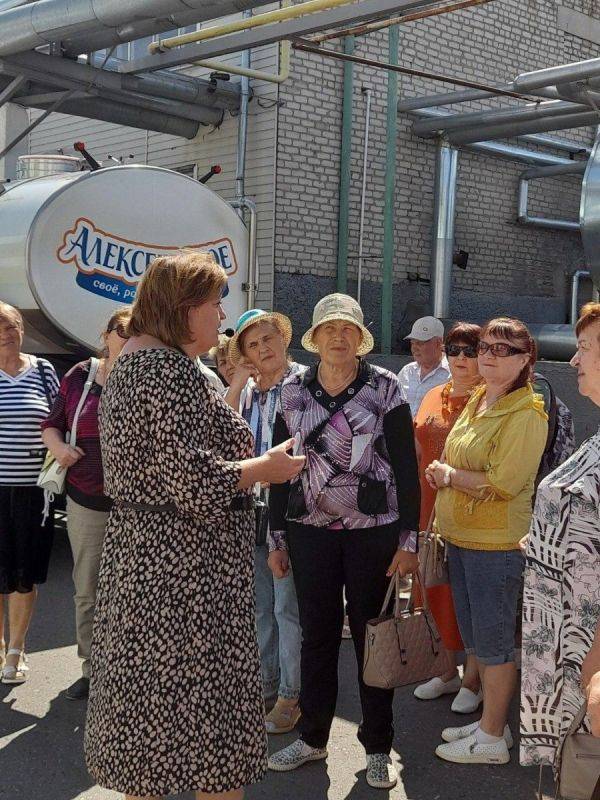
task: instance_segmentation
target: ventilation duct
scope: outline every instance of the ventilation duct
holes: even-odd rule
[[[0,13],[0,55],[8,55],[30,50],[43,45],[61,41],[67,52],[77,54],[113,45],[155,33],[167,31],[180,26],[224,16],[268,4],[265,0],[126,0],[37,0],[31,3],[11,8]]]
[[[584,176],[580,210],[580,222],[586,265],[589,269],[594,286],[596,290],[600,289],[600,137],[598,137],[595,144]]]

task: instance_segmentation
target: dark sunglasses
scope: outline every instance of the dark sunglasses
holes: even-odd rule
[[[126,325],[120,323],[115,326],[111,327],[107,329],[107,334],[112,333],[110,332],[116,331],[119,337],[128,340],[129,336],[126,330]]]
[[[456,357],[463,353],[466,358],[472,359],[477,357],[477,348],[471,345],[463,346],[458,345],[454,344],[450,344],[445,346],[445,351],[448,356],[452,357]]]
[[[527,352],[504,343],[494,343],[490,345],[486,342],[480,341],[477,348],[479,354],[484,354],[490,351],[494,356],[501,357],[508,357],[517,354],[525,354]]]

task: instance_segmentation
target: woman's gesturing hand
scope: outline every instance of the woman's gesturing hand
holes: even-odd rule
[[[52,449],[52,453],[59,464],[65,469],[70,467],[78,461],[86,453],[79,447],[72,447],[66,443],[62,443],[62,445]]]
[[[401,577],[417,571],[419,566],[419,561],[417,553],[409,552],[398,548],[386,573],[389,578],[397,572],[398,572]]]
[[[289,573],[289,556],[287,550],[276,550],[269,553],[268,560],[268,565],[274,577],[280,579],[286,577]]]
[[[262,456],[264,468],[261,477],[262,482],[277,484],[284,483],[299,474],[305,463],[305,456],[298,456],[288,455],[288,451],[292,449],[296,441],[292,438],[270,449]]]

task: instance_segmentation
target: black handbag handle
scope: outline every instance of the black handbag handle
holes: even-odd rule
[[[600,800],[600,775],[599,777],[591,797],[590,800]]]

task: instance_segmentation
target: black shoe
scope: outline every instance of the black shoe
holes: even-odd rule
[[[89,694],[89,686],[90,682],[89,678],[81,677],[66,690],[66,697],[71,700],[87,699]]]

